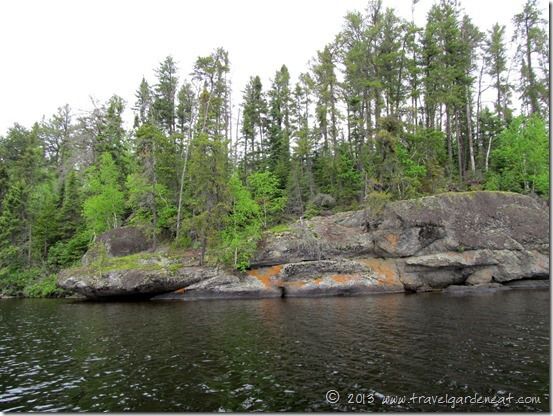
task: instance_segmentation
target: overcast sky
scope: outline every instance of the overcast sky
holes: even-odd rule
[[[90,96],[103,103],[113,94],[118,94],[128,102],[126,120],[131,120],[129,108],[133,105],[135,92],[143,75],[153,84],[155,80],[153,69],[170,53],[178,64],[180,78],[187,77],[197,56],[207,55],[219,45],[229,51],[234,104],[238,105],[241,92],[250,75],[260,74],[266,88],[275,71],[284,63],[294,76],[306,69],[309,59],[338,33],[347,11],[365,9],[367,0],[147,0],[0,0],[0,136],[16,122],[28,127],[45,116],[50,117],[58,107],[67,103],[78,113],[91,108]],[[481,30],[488,30],[495,21],[510,26],[513,15],[521,10],[524,0],[464,0],[461,5]],[[401,16],[411,19],[411,0],[384,0],[384,5],[395,8]],[[415,21],[422,25],[433,0],[419,0],[415,10]],[[547,17],[548,3],[544,0],[537,0]]]

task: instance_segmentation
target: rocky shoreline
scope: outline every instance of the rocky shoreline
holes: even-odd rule
[[[239,273],[216,267],[198,267],[194,258],[161,251],[151,252],[146,238],[133,228],[123,228],[110,231],[98,239],[97,246],[86,255],[82,267],[66,270],[59,274],[57,283],[63,289],[94,299],[111,299],[123,297],[143,297],[158,300],[176,300],[355,295],[361,294],[417,292],[444,290],[448,293],[467,293],[549,286],[549,216],[547,210],[530,197],[512,193],[494,192],[465,192],[444,194],[412,200],[391,202],[378,212],[369,209],[298,221],[282,232],[266,234],[247,272]],[[107,266],[98,267],[98,251],[107,258]]]

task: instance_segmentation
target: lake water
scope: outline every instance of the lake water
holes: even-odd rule
[[[435,293],[411,295],[380,295],[361,297],[174,302],[100,303],[65,300],[0,300],[0,411],[219,411],[281,410],[296,411],[475,410],[549,410],[549,344],[550,340],[549,291],[513,291],[489,294],[457,296]],[[389,396],[406,396],[410,400],[400,404],[391,404]]]

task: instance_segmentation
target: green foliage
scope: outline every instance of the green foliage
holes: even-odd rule
[[[85,254],[92,239],[92,233],[87,230],[83,230],[76,233],[73,237],[66,241],[59,241],[49,248],[48,253],[48,264],[55,269],[71,266],[80,261],[83,255]]]
[[[85,185],[85,192],[88,196],[85,200],[83,206],[83,212],[88,229],[95,233],[100,233],[112,228],[118,227],[121,223],[121,217],[124,211],[125,203],[125,197],[119,185],[119,173],[113,160],[112,155],[104,152],[101,156],[99,167],[93,166],[87,171],[87,179]]]
[[[230,204],[230,212],[227,217],[225,222],[225,226],[222,232],[222,258],[224,262],[231,265],[238,270],[245,270],[249,265],[249,261],[257,247],[257,243],[261,236],[261,230],[260,209],[251,196],[249,191],[241,182],[237,174],[233,174],[229,180]]]
[[[402,144],[397,144],[395,149],[401,169],[401,176],[394,181],[398,187],[399,198],[411,198],[418,195],[422,185],[423,178],[428,174],[425,166],[416,162],[413,158],[411,158],[406,148]]]
[[[344,144],[339,147],[336,162],[336,175],[337,181],[340,185],[336,191],[336,198],[339,205],[346,207],[358,198],[362,184],[362,178],[358,169],[356,168],[354,159],[352,154],[348,151],[347,146]]]
[[[30,284],[23,289],[23,294],[27,297],[32,298],[59,297],[63,295],[63,291],[56,286],[56,274],[51,274],[34,282]]]
[[[428,194],[439,193],[442,189],[444,185],[444,166],[446,162],[445,143],[445,137],[443,133],[437,130],[420,128],[413,134],[406,134],[405,141],[405,147],[408,153],[408,157],[412,162],[405,161],[404,165],[412,177],[416,177],[420,183],[420,187],[416,189],[416,193],[421,194]]]
[[[22,269],[12,268],[0,269],[0,293],[6,296],[45,297],[58,297],[63,295],[63,291],[56,287],[56,278],[55,274],[50,274],[44,269],[36,267]]]
[[[307,205],[305,211],[304,216],[306,219],[310,219],[316,216],[320,215],[321,211],[320,207],[317,206],[310,201]]]
[[[32,284],[37,278],[41,274],[41,270],[37,268],[29,268],[25,269],[11,266],[9,267],[0,268],[0,293],[9,296],[22,296],[24,292],[25,287]]]
[[[280,215],[285,209],[287,202],[287,198],[279,186],[279,180],[276,175],[269,171],[252,173],[247,179],[247,184],[253,198],[261,209],[263,225],[265,227],[278,221]]]
[[[156,71],[158,81],[155,87],[155,98],[153,102],[153,113],[155,121],[170,135],[175,132],[175,120],[176,114],[175,101],[175,97],[177,93],[177,85],[178,81],[176,64],[171,56],[167,56]]]
[[[189,228],[187,230],[200,245],[202,250],[201,263],[203,263],[205,254],[208,248],[218,247],[221,236],[220,232],[223,227],[224,220],[227,209],[228,194],[227,163],[226,144],[218,137],[211,138],[206,134],[202,133],[195,137],[191,144],[191,149],[189,165],[189,180],[185,202],[190,213],[190,217],[186,222]]]
[[[165,229],[170,229],[174,223],[174,219],[176,214],[176,208],[170,201],[169,192],[165,186],[158,183],[154,185],[147,182],[145,177],[136,173],[128,176],[126,185],[129,197],[127,202],[127,206],[133,213],[129,221],[131,224],[150,227],[152,231],[158,233]],[[157,216],[154,231],[153,211],[151,207],[154,203]]]
[[[24,237],[25,225],[25,219],[23,215],[25,211],[25,185],[20,181],[14,181],[9,188],[2,202],[2,212],[0,216],[0,268],[9,266],[14,267],[22,264],[22,254],[25,241]]]
[[[376,191],[373,191],[368,194],[366,199],[364,202],[364,207],[368,208],[372,214],[378,214],[382,212],[385,206],[388,202],[392,201],[392,197],[389,193]]]
[[[269,94],[269,111],[270,127],[268,132],[269,152],[269,165],[271,170],[279,180],[280,187],[284,188],[286,184],[290,167],[290,147],[291,125],[291,113],[290,108],[291,102],[290,85],[289,87],[290,75],[287,68],[284,64],[280,70],[276,72],[273,84]]]
[[[548,134],[545,123],[538,115],[527,118],[522,116],[515,118],[509,126],[499,135],[497,147],[492,154],[492,170],[487,177],[486,189],[493,190],[500,190],[527,193],[534,192],[544,196],[549,195],[549,151]]]
[[[549,110],[549,73],[548,69],[549,57],[548,21],[543,17],[536,0],[527,0],[522,11],[514,16],[513,21],[515,27],[513,38],[517,45],[516,58],[520,65],[520,83],[519,87],[520,97],[526,107],[526,113],[532,115],[548,116]]]

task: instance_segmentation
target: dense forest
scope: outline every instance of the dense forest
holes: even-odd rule
[[[79,261],[96,236],[107,230],[124,225],[142,226],[153,238],[154,244],[196,250],[199,263],[245,269],[263,231],[283,229],[288,222],[329,212],[379,206],[386,202],[444,192],[487,189],[519,192],[549,199],[549,44],[547,23],[534,0],[529,0],[513,18],[514,38],[506,39],[506,28],[497,24],[485,32],[474,25],[455,0],[440,0],[430,9],[424,28],[398,17],[394,10],[384,8],[381,0],[371,0],[364,12],[349,13],[334,41],[315,53],[307,72],[297,75],[295,84],[285,64],[276,70],[270,85],[263,85],[259,76],[252,75],[242,94],[237,113],[232,110],[229,54],[221,48],[198,58],[192,68],[179,69],[170,55],[157,67],[155,80],[142,79],[132,104],[115,95],[85,115],[76,117],[68,105],[59,108],[58,112],[28,128],[15,124],[0,140],[0,294],[55,295],[54,273]],[[134,126],[126,130],[122,115],[126,108],[134,110]]]

